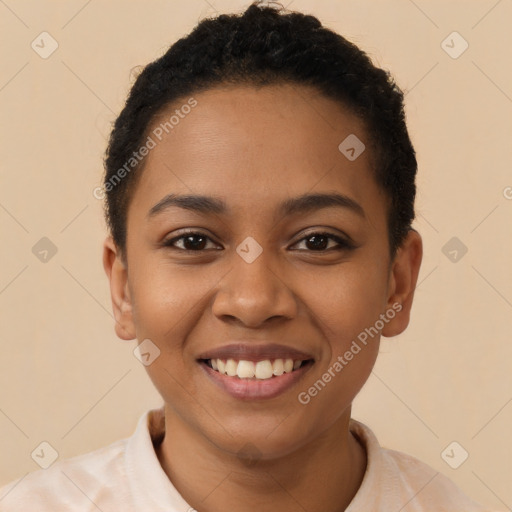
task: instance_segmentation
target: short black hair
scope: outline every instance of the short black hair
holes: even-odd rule
[[[374,65],[366,53],[340,35],[327,28],[314,16],[286,10],[281,5],[262,5],[262,1],[255,1],[241,14],[225,14],[201,20],[193,31],[173,44],[164,55],[147,65],[135,80],[123,109],[114,124],[106,151],[104,185],[106,192],[105,217],[114,242],[124,256],[126,245],[127,213],[137,174],[141,174],[145,158],[132,163],[134,168],[126,172],[126,164],[146,139],[150,124],[169,104],[198,92],[226,84],[271,85],[284,83],[311,86],[327,97],[339,101],[363,122],[370,146],[376,182],[383,188],[388,199],[388,224],[390,252],[393,256],[410,229],[414,218],[415,180],[417,165],[415,153],[406,126],[402,92],[388,72]]]

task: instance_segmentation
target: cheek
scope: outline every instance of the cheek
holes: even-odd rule
[[[312,431],[333,424],[352,402],[369,377],[375,363],[379,351],[380,329],[375,331],[375,325],[383,311],[386,295],[386,272],[378,263],[363,265],[351,265],[341,266],[338,273],[330,275],[328,279],[316,281],[316,293],[309,293],[312,318],[324,336],[322,357],[315,372],[297,393],[297,400],[308,412],[308,416],[311,420],[310,427]]]
[[[179,267],[161,261],[151,265],[147,264],[139,267],[130,277],[133,294],[132,302],[134,321],[138,339],[149,338],[167,344],[181,344],[181,340],[197,319],[208,300],[208,291],[212,289],[218,280],[218,275],[198,267],[187,266]]]
[[[306,303],[313,316],[312,320],[317,321],[324,334],[331,342],[332,347],[342,350],[346,343],[357,337],[360,332],[376,323],[386,302],[387,278],[384,268],[374,262],[368,264],[354,263],[350,262],[345,265],[340,265],[335,272],[326,273],[325,276],[318,275],[304,284],[304,297],[307,297]]]
[[[145,368],[151,380],[167,404],[172,404],[178,414],[184,418],[193,418],[194,407],[189,404],[190,397],[199,395],[195,381],[190,379],[192,366],[196,364],[191,354],[187,341],[195,327],[199,322],[210,299],[208,291],[212,289],[218,280],[217,274],[212,276],[210,272],[189,266],[178,267],[165,262],[152,260],[140,265],[131,276],[133,319],[138,340],[150,339],[160,350],[159,356]]]

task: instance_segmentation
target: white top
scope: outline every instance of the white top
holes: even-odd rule
[[[131,437],[117,441],[107,446],[83,455],[56,462],[48,468],[35,471],[18,480],[0,488],[0,512],[55,512],[59,511],[144,512],[189,512],[193,511],[172,484],[160,465],[153,444],[162,441],[165,426],[162,408],[148,411],[141,416],[135,431]],[[381,447],[372,431],[365,425],[351,418],[350,429],[360,440],[367,451],[367,466],[361,486],[345,512],[393,511],[412,512],[486,512],[484,508],[469,499],[448,478],[411,456]]]

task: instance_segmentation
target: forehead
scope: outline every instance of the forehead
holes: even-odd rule
[[[131,207],[148,211],[166,194],[173,193],[211,195],[224,198],[231,211],[239,215],[250,210],[260,211],[289,197],[317,191],[339,191],[359,202],[365,202],[365,196],[379,194],[370,166],[369,142],[362,122],[340,103],[325,97],[313,88],[295,85],[273,85],[260,87],[248,86],[223,86],[196,94],[178,101],[161,112],[150,127],[149,133],[155,144],[148,155],[134,194]],[[350,159],[338,148],[344,140],[354,141],[354,136],[367,147],[354,161]]]

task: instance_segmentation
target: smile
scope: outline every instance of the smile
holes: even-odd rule
[[[296,385],[310,369],[314,363],[314,359],[302,360],[295,360],[290,358],[268,359],[253,361],[244,359],[238,360],[230,358],[226,359],[200,359],[198,362],[208,378],[213,383],[220,389],[235,399],[247,401],[258,400],[266,400],[278,397]]]

